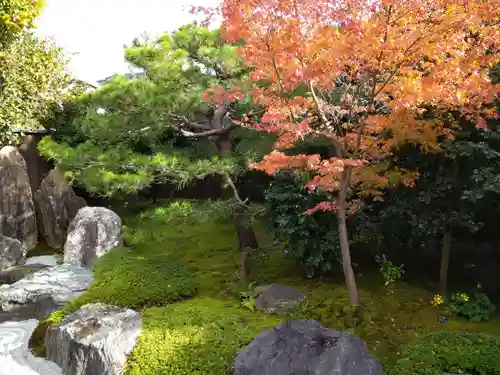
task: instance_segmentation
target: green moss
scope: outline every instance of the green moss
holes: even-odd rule
[[[454,332],[439,332],[426,335],[406,348],[401,359],[397,363],[390,375],[438,375],[444,372],[451,373],[463,373],[487,375],[500,373],[500,340],[494,337],[480,333]]]
[[[192,296],[196,293],[197,285],[195,278],[181,265],[154,247],[149,248],[126,248],[116,249],[103,256],[94,267],[95,280],[91,287],[79,298],[73,304],[81,305],[97,301],[135,309],[157,305],[164,305]]]
[[[237,349],[262,330],[277,322],[276,318],[267,317],[240,308],[238,291],[244,288],[238,280],[239,256],[235,231],[231,221],[198,216],[189,204],[174,203],[138,215],[124,216],[128,248],[118,249],[100,258],[95,267],[95,282],[87,292],[67,306],[66,312],[71,312],[85,303],[100,301],[136,309],[143,309],[144,333],[130,360],[132,365],[130,374],[226,374],[221,369],[227,369]],[[394,294],[388,295],[379,276],[356,270],[358,287],[363,307],[361,324],[352,327],[350,316],[345,310],[347,296],[341,268],[332,272],[332,276],[319,281],[305,278],[299,266],[292,260],[285,257],[281,247],[269,248],[252,257],[250,277],[255,286],[270,283],[279,283],[298,288],[308,299],[294,317],[316,319],[329,327],[349,331],[363,338],[372,354],[382,361],[387,370],[392,368],[401,357],[401,349],[433,332],[440,331],[460,332],[467,331],[485,332],[500,336],[500,320],[498,316],[487,322],[474,323],[452,316],[443,324],[437,319],[442,312],[430,305],[432,294],[419,286],[397,282]],[[273,241],[262,226],[256,226],[261,245],[268,245]],[[48,322],[42,322],[36,332],[43,339]],[[167,362],[175,364],[182,372],[170,372]],[[240,331],[240,319],[250,322],[246,330]],[[225,324],[236,333],[221,332],[221,324]],[[173,303],[191,296],[193,300]],[[218,343],[222,338],[227,341],[227,346]],[[154,305],[167,307],[149,308]],[[225,303],[233,306],[226,309]],[[207,208],[200,210],[206,214]]]
[[[145,311],[143,315],[144,326],[142,335],[136,347],[129,358],[128,375],[220,375],[227,374],[238,350],[247,344],[257,335],[264,330],[280,323],[278,318],[243,310],[233,304],[226,301],[204,298],[199,298],[160,308],[151,308]]]
[[[29,341],[29,347],[36,356],[43,357],[45,356],[45,338],[47,330],[51,325],[55,324],[59,324],[67,314],[67,310],[61,310],[53,313],[39,323],[32,334]]]

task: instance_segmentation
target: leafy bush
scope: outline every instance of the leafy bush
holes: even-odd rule
[[[404,267],[404,263],[398,266],[394,265],[392,261],[388,260],[385,254],[375,256],[376,261],[379,265],[379,271],[384,279],[384,285],[390,292],[394,286],[395,282],[400,279],[405,272]]]
[[[230,368],[238,351],[247,344],[262,331],[280,323],[279,318],[243,310],[224,301],[202,298],[197,298],[161,308],[151,308],[146,310],[143,315],[144,326],[143,333],[129,358],[127,375],[155,375],[159,374],[180,375],[220,375],[229,373]]]
[[[318,212],[312,215],[303,214],[306,210],[312,208],[319,202],[328,200],[327,196],[319,192],[306,190],[305,186],[306,182],[289,172],[279,172],[265,194],[269,209],[269,218],[274,235],[278,240],[286,242],[285,252],[291,256],[301,261],[308,276],[312,276],[330,271],[334,264],[338,262],[340,253],[339,246],[337,226],[335,218],[331,213],[323,212]]]
[[[478,322],[490,320],[492,314],[495,310],[495,305],[493,305],[487,295],[481,292],[474,292],[472,300],[466,293],[459,293],[452,295],[451,299],[447,303],[447,307],[448,311],[467,318],[472,322]]]
[[[453,373],[464,373],[476,375],[489,375],[500,374],[500,340],[492,336],[478,333],[437,332],[425,335],[413,344],[407,347],[391,373],[391,375],[439,375],[444,372]]]

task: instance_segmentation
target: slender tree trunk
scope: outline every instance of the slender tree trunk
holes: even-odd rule
[[[235,207],[233,210],[233,220],[238,238],[238,244],[240,252],[240,277],[242,282],[246,283],[248,282],[250,269],[249,264],[249,252],[253,249],[258,249],[259,247],[257,237],[253,228],[245,206],[237,202]],[[232,154],[232,144],[229,132],[219,136],[216,143],[220,153],[227,156]],[[231,188],[226,188],[224,194],[226,198],[234,198],[235,193]]]
[[[345,209],[346,203],[347,189],[350,179],[350,171],[345,171],[342,176],[341,187],[337,204],[338,208],[336,213],[338,225],[340,244],[342,263],[348,294],[349,304],[352,306],[359,306],[359,297],[354,272],[352,265],[350,250],[349,246],[348,233],[346,221],[346,213]]]
[[[448,280],[448,274],[450,257],[451,249],[451,238],[452,240],[451,230],[447,229],[444,233],[442,243],[441,262],[440,266],[439,287],[439,291],[442,296],[444,296],[447,294]]]

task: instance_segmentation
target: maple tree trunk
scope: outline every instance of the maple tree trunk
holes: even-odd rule
[[[440,294],[444,297],[447,293],[448,279],[448,273],[450,257],[451,249],[451,240],[452,238],[450,230],[446,230],[443,236],[442,245],[441,259],[439,281],[439,290]]]
[[[345,209],[342,207],[337,210],[337,216],[342,262],[343,270],[346,282],[346,286],[348,290],[349,303],[353,306],[359,306],[359,300],[356,282],[351,260],[348,237],[347,227],[346,222]]]
[[[338,208],[336,213],[338,225],[340,244],[342,262],[343,270],[346,282],[346,286],[348,290],[348,294],[349,304],[352,306],[359,306],[359,299],[355,277],[352,265],[350,250],[349,246],[348,233],[346,219],[346,212],[345,208],[346,204],[347,190],[350,180],[350,171],[343,172],[341,183],[342,188],[340,190],[337,204]]]

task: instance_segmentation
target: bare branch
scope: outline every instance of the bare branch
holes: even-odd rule
[[[312,95],[318,111],[322,120],[327,127],[331,126],[330,125],[330,122],[324,113],[320,102],[315,92],[313,83],[309,81],[310,90]],[[343,153],[343,149],[342,144],[337,138],[330,138],[333,140],[335,151],[336,149],[337,156],[341,157]]]
[[[227,132],[233,128],[235,126],[230,126],[220,129],[213,129],[201,132],[191,132],[180,128],[176,128],[181,132],[181,134],[187,137],[195,138],[199,138],[213,136],[223,134]]]
[[[236,187],[230,176],[227,172],[223,172],[222,174],[225,178],[227,183],[232,190],[235,198],[240,206],[248,207],[246,204],[248,200],[248,198],[244,200],[240,199],[242,198],[240,197]]]
[[[180,122],[186,126],[192,128],[192,129],[205,130],[210,130],[211,128],[209,124],[207,124],[196,122],[190,120],[186,117],[181,115],[178,115],[173,113],[169,113],[169,116],[173,119]]]

